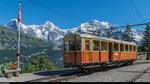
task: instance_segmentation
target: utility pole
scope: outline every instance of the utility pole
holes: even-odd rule
[[[145,59],[149,59],[150,51],[149,47],[146,51],[147,53],[147,58]],[[148,33],[150,30],[150,24],[147,24],[147,31]],[[148,34],[147,32],[148,35],[149,37],[150,35],[149,33]],[[147,38],[149,39],[150,37]]]

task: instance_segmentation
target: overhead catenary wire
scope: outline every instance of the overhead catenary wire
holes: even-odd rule
[[[130,0],[131,3],[137,13],[139,17],[136,17],[131,19],[127,21],[127,25],[129,21],[132,21],[140,18],[143,22],[143,24],[128,25],[131,26],[139,26],[143,25],[150,24],[150,23],[145,23],[145,21],[142,16],[144,16],[148,14],[148,13],[141,15],[137,9],[132,1],[133,0]],[[114,27],[110,29],[113,29],[124,28],[128,26],[120,26],[118,27]],[[103,31],[109,30],[107,29]],[[121,24],[123,24],[122,22]],[[148,17],[148,19],[149,19],[149,18]],[[146,18],[146,20],[147,20],[147,19]]]
[[[33,0],[28,0],[31,2],[43,8],[45,8],[51,11],[55,12],[64,16],[66,16],[73,19],[83,22],[84,20],[81,19],[73,16],[65,13],[57,10],[53,8],[48,7]],[[141,19],[143,22],[144,24],[144,20],[142,16],[137,9],[132,1],[133,0],[130,0],[130,1],[132,5],[136,11],[139,17],[131,19],[132,20],[127,20],[129,21],[134,20],[140,18],[141,18]],[[115,29],[123,27],[124,26],[119,26],[121,27],[114,27],[110,29]],[[105,31],[108,29],[104,30]]]
[[[130,0],[131,3],[137,13],[143,22],[144,24],[144,19],[143,18],[135,6],[132,0]]]
[[[127,24],[132,21],[139,19],[141,19],[139,16],[137,17],[135,17],[130,19],[125,22],[119,23],[122,24]],[[146,13],[142,15],[141,16],[145,16],[149,14],[150,14],[150,12]],[[150,19],[150,17],[144,20],[145,21],[146,21]]]
[[[149,23],[145,23],[145,21],[142,16],[145,16],[150,13],[146,13],[142,15],[141,15],[135,6],[132,0],[130,0],[131,3],[137,13],[139,17],[136,17],[131,19],[126,22],[127,24],[130,20],[131,21],[138,19],[141,19],[142,20],[144,25],[146,24],[150,24]],[[111,29],[124,28],[128,26],[119,26],[121,27],[115,27]],[[150,19],[150,18],[145,19],[147,20]],[[130,26],[134,26],[136,25],[132,25]],[[123,24],[125,23],[120,23]],[[140,26],[139,24],[138,26]]]
[[[55,12],[64,16],[66,16],[79,21],[83,22],[84,20],[81,19],[71,15],[65,13],[57,10],[53,8],[51,8],[39,3],[32,0],[28,0],[31,2],[39,6],[47,9],[51,11]]]

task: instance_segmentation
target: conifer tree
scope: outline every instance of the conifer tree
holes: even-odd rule
[[[133,35],[131,28],[127,23],[127,27],[123,33],[122,38],[122,40],[130,42],[134,42],[135,41]]]
[[[147,28],[145,29],[143,39],[141,45],[142,46],[141,49],[143,52],[147,52],[147,59],[150,59],[150,29],[149,24],[147,24]]]
[[[109,28],[107,31],[107,37],[110,38],[112,37],[111,32],[111,30]]]
[[[115,34],[117,35],[113,37],[113,39],[120,40],[119,38],[119,34]]]

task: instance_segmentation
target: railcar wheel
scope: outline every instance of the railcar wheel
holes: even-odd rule
[[[133,61],[130,61],[130,65],[134,64],[133,63]]]
[[[117,65],[115,66],[120,67],[121,65],[121,63],[117,63]]]
[[[84,69],[84,73],[86,73],[90,71],[88,69]]]
[[[131,61],[129,61],[125,64],[128,66],[131,65]]]
[[[102,68],[108,67],[108,64],[104,63],[102,64],[101,65]]]
[[[81,71],[81,72],[85,73],[89,72],[89,70],[84,68],[80,69]]]
[[[97,69],[93,68],[90,68],[89,70],[88,68],[88,72],[92,73],[93,72]]]

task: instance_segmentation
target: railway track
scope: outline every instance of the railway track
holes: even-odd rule
[[[144,70],[145,71],[140,72],[140,74],[133,78],[130,82],[135,82],[137,80],[149,70],[150,70],[150,67],[149,67]]]
[[[79,72],[72,72],[74,73],[69,73],[60,75],[58,76],[59,75],[56,76],[48,77],[40,79],[33,80],[31,81],[27,81],[30,82],[58,82],[62,80],[65,80],[73,78],[77,76],[77,74],[81,73]]]
[[[48,77],[40,79],[32,80],[27,82],[60,82],[66,80],[72,79],[80,76],[88,75],[94,72],[95,73],[102,72],[103,71],[107,72],[105,71],[111,70],[117,68],[126,67],[124,65],[119,67],[113,66],[112,66],[101,68],[96,68],[92,71],[91,72],[83,73],[80,71],[71,73],[63,74],[58,76]],[[138,75],[130,81],[128,82],[134,82],[135,81],[143,75],[146,71],[150,70],[150,67],[148,68],[143,71]],[[140,64],[150,63],[150,62],[134,62],[134,64],[133,65],[129,65],[132,66]]]

